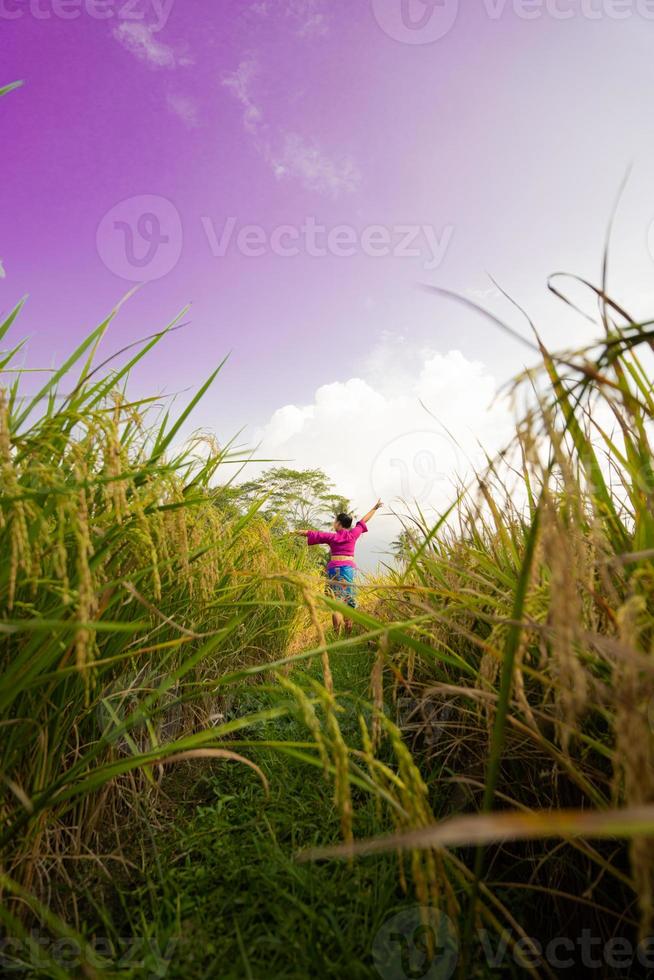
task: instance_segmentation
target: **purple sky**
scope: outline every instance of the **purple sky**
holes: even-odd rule
[[[608,212],[628,162],[636,161],[616,232],[616,280],[643,312],[654,295],[647,235],[652,217],[654,21],[646,18],[647,0],[550,0],[544,7],[497,0],[463,4],[450,33],[430,43],[407,43],[397,38],[401,0],[175,0],[165,19],[150,0],[139,7],[121,0],[88,9],[78,0],[0,0],[1,83],[24,79],[25,88],[0,101],[3,146],[0,191],[0,254],[7,276],[0,280],[0,310],[27,293],[30,299],[17,334],[30,334],[29,365],[56,364],[133,285],[119,273],[146,278],[172,264],[167,274],[146,284],[124,307],[104,348],[108,352],[159,328],[191,302],[190,326],[155,351],[134,381],[139,391],[173,391],[196,385],[228,351],[234,352],[223,379],[196,419],[226,436],[243,425],[261,426],[284,404],[308,404],[318,386],[367,374],[384,337],[400,332],[411,350],[460,351],[504,381],[530,354],[468,313],[418,291],[420,281],[445,285],[507,311],[489,287],[487,271],[543,320],[543,333],[555,345],[586,337],[544,294],[545,274],[561,268],[596,276]],[[207,232],[219,239],[227,219],[271,232],[283,225],[296,229],[298,255],[283,256],[251,239],[257,258],[232,244],[224,256],[213,256]],[[306,218],[332,229],[344,224],[348,255],[306,255]],[[149,246],[134,226],[143,213],[145,236],[168,235],[149,265],[130,265],[125,249],[132,234],[135,260],[147,260]],[[366,254],[396,245],[408,225],[423,253],[412,257]],[[430,253],[423,225],[445,254]],[[453,0],[433,14],[444,19],[454,13]],[[411,0],[413,15],[428,13],[422,0]],[[569,19],[552,15],[555,9],[574,11]],[[128,209],[111,210],[135,197]]]

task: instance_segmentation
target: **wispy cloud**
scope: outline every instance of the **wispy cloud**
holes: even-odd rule
[[[177,116],[190,128],[197,128],[200,122],[198,105],[194,100],[180,93],[169,93],[167,96],[167,107],[173,114]]]
[[[328,8],[325,0],[287,0],[287,15],[296,22],[298,35],[305,37],[315,37],[324,36],[329,33],[330,26]]]
[[[497,384],[486,367],[455,350],[446,353],[419,349],[409,342],[400,343],[392,336],[372,351],[370,367],[360,376],[322,386],[308,403],[281,406],[252,437],[262,459],[289,459],[297,469],[321,467],[361,513],[379,495],[399,514],[419,506],[425,513],[440,514],[452,503],[460,484],[486,462],[485,450],[492,455],[508,442],[513,428],[509,399],[497,397]],[[401,529],[398,520],[389,517],[376,528],[375,550],[391,543]],[[361,556],[373,568],[377,561],[372,549]]]
[[[315,144],[309,143],[298,133],[285,133],[280,150],[271,154],[270,159],[275,175],[278,179],[291,178],[298,178],[306,188],[336,197],[343,192],[350,192],[356,189],[361,181],[361,172],[350,157],[332,158],[327,155]]]
[[[332,157],[323,151],[317,143],[309,141],[299,134],[281,128],[273,129],[265,120],[263,110],[253,92],[254,83],[260,72],[260,65],[255,56],[250,55],[240,63],[236,70],[225,75],[222,83],[231,93],[243,108],[243,127],[253,139],[256,149],[269,165],[278,180],[289,179],[298,179],[306,189],[336,197],[343,192],[351,192],[357,188],[361,180],[361,174],[355,162],[348,156]]]
[[[285,17],[293,23],[297,35],[301,37],[319,37],[327,35],[330,29],[330,19],[329,6],[327,0],[258,0],[250,6],[250,11],[261,17],[265,17],[272,13]]]
[[[260,107],[254,100],[252,94],[252,84],[259,73],[259,64],[255,56],[249,56],[241,61],[237,69],[224,75],[223,80],[224,87],[228,89],[242,106],[244,110],[243,121],[244,128],[253,135],[257,134],[263,122],[263,113]]]
[[[152,27],[141,21],[128,22],[124,21],[113,29],[113,36],[133,55],[155,69],[173,69],[180,66],[188,66],[194,62],[187,54],[179,54],[170,46],[158,40]]]

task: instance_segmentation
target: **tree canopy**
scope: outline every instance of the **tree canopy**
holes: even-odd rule
[[[351,505],[350,500],[335,492],[333,484],[321,469],[297,470],[285,467],[271,467],[258,478],[232,487],[230,495],[235,503],[250,508],[256,501],[264,499],[262,512],[285,530],[295,530],[314,527],[318,528],[330,523],[338,512],[350,513]]]

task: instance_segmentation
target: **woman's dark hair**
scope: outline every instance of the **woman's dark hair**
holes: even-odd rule
[[[339,523],[344,529],[350,529],[352,525],[353,519],[348,514],[342,513],[337,515],[336,519]]]

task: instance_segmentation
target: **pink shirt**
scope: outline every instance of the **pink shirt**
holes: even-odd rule
[[[324,544],[329,546],[332,557],[327,567],[354,566],[354,555],[356,543],[361,535],[368,531],[367,525],[360,520],[353,528],[340,530],[336,532],[328,532],[308,531],[307,541],[309,546]],[[339,560],[334,560],[333,555],[339,556]]]

